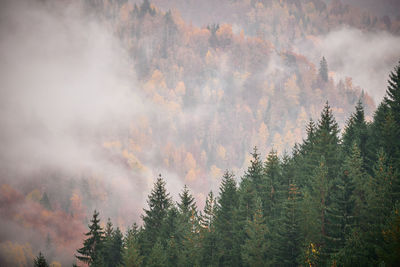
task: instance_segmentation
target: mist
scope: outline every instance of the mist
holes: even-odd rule
[[[145,170],[135,172],[123,164],[116,162],[105,151],[104,143],[113,141],[122,133],[129,132],[136,118],[144,113],[148,113],[152,106],[139,92],[127,53],[121,46],[120,42],[106,26],[92,17],[84,17],[77,4],[69,4],[61,2],[47,3],[32,1],[5,1],[0,12],[0,32],[3,37],[0,42],[0,182],[18,187],[42,179],[45,175],[42,171],[47,169],[54,170],[64,180],[72,179],[77,180],[83,176],[96,177],[115,199],[103,207],[99,207],[100,203],[95,202],[89,207],[100,209],[103,216],[112,216],[112,210],[125,209],[127,222],[139,219],[137,210],[144,205],[145,194],[152,183],[152,173]],[[20,233],[21,229],[7,223],[10,218],[1,217],[2,242],[10,238],[9,233]],[[18,238],[21,243],[29,241],[33,244],[43,244],[44,236],[28,234],[25,239]],[[16,209],[23,210],[23,206],[17,203],[15,207],[7,206],[9,210]],[[126,207],[117,207],[123,202],[133,203]],[[58,194],[65,190],[59,182]],[[56,184],[61,178],[50,177]],[[48,192],[51,183],[43,188]],[[58,198],[52,191],[51,197]]]
[[[257,145],[262,158],[272,149],[283,155],[304,138],[306,121],[311,118],[317,120],[323,105],[328,100],[340,125],[344,124],[364,89],[367,93],[364,98],[367,116],[375,105],[369,95],[378,103],[385,91],[387,73],[392,69],[400,52],[399,37],[385,32],[364,32],[347,26],[310,39],[318,41],[299,39],[293,44],[280,40],[282,47],[293,47],[292,51],[280,48],[276,35],[264,40],[251,23],[247,28],[240,24],[221,24],[214,33],[204,25],[212,25],[222,9],[228,23],[236,18],[223,3],[203,18],[190,3],[170,3],[174,7],[168,27],[166,22],[168,2],[156,1],[164,10],[156,8],[155,15],[133,9],[133,1],[100,2],[99,13],[85,10],[87,2],[99,4],[95,1],[8,1],[2,4],[0,17],[0,55],[0,215],[0,266],[10,251],[24,251],[25,258],[30,259],[41,250],[49,253],[51,258],[66,264],[73,262],[73,253],[81,245],[86,226],[94,209],[99,210],[103,224],[109,216],[123,231],[134,222],[141,224],[141,214],[147,206],[146,199],[156,178],[161,173],[175,202],[185,183],[190,187],[199,208],[203,208],[205,196],[210,190],[217,192],[224,169],[234,170],[237,182],[248,167],[252,148]],[[318,79],[318,64],[322,56],[327,57],[331,80],[322,84]],[[247,7],[246,19],[256,17],[246,1],[233,6],[239,15],[242,5]],[[345,95],[337,83],[346,77],[352,77],[354,85],[346,85]],[[53,205],[48,211],[39,203],[45,192]],[[51,239],[55,248],[49,250],[46,239]],[[200,4],[204,13],[212,6]],[[268,23],[263,23],[267,31],[271,30]]]
[[[301,41],[295,46],[299,52],[305,55],[314,61],[317,65],[322,56],[325,56],[328,62],[328,67],[331,72],[335,80],[343,80],[347,77],[351,77],[354,83],[370,94],[374,99],[376,103],[380,102],[385,93],[389,73],[400,60],[400,37],[385,31],[375,32],[364,31],[347,26],[330,31],[327,35],[320,35],[313,39]]]

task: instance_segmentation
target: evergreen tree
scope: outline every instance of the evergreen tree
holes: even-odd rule
[[[154,245],[161,234],[163,223],[167,216],[168,211],[172,204],[169,195],[166,190],[164,181],[160,174],[155,183],[147,202],[149,207],[149,210],[144,209],[145,214],[142,217],[144,224],[144,232],[143,249],[145,253],[149,253],[151,249]]]
[[[256,211],[254,215],[252,220],[247,222],[246,231],[247,237],[241,251],[243,262],[248,266],[266,266],[271,265],[273,256],[270,253],[270,240],[268,239],[269,233],[264,217],[262,213],[262,209],[261,200],[257,198],[256,203]]]
[[[194,198],[190,193],[186,185],[185,186],[181,194],[179,194],[180,200],[177,204],[179,213],[177,217],[178,221],[177,222],[176,231],[174,235],[174,245],[178,246],[179,252],[177,250],[176,253],[178,260],[178,265],[185,266],[192,266],[197,259],[197,255],[198,251],[197,246],[198,238],[198,234],[200,227],[199,220],[197,212],[196,204]]]
[[[125,249],[123,253],[123,261],[125,266],[128,267],[138,267],[143,265],[143,257],[140,253],[140,248],[138,234],[139,236],[139,231],[138,227],[135,222],[132,227],[128,229],[125,239],[124,238]]]
[[[287,190],[287,186],[282,176],[282,171],[281,164],[276,151],[273,150],[268,154],[264,169],[266,184],[266,189],[263,193],[263,198],[266,200],[263,200],[264,210],[263,208],[264,216],[269,218],[269,222],[277,221],[280,217],[281,204],[284,198],[284,190]]]
[[[322,155],[319,165],[315,170],[311,182],[311,189],[306,189],[304,193],[304,200],[302,203],[302,208],[301,225],[303,236],[303,246],[305,249],[301,258],[303,262],[307,261],[307,252],[311,246],[317,251],[321,251],[324,247],[324,237],[326,234],[326,211],[328,192],[328,168],[327,168],[325,159]],[[316,264],[324,264],[324,257],[318,256]]]
[[[99,214],[95,209],[91,221],[91,225],[89,225],[89,231],[85,234],[88,238],[84,240],[83,247],[76,251],[81,255],[74,255],[77,259],[89,265],[91,265],[97,261],[100,261],[103,238],[104,233],[102,228],[100,226],[100,219],[98,218]]]
[[[345,156],[350,156],[351,152],[354,143],[358,146],[363,162],[363,168],[368,169],[371,165],[373,158],[367,142],[369,136],[368,131],[368,127],[365,118],[364,109],[361,100],[359,100],[356,106],[356,110],[350,117],[345,127],[343,136],[342,141],[342,146]]]
[[[215,200],[214,196],[211,190],[206,199],[205,205],[201,219],[200,223],[201,227],[200,234],[200,239],[199,241],[201,249],[199,258],[199,262],[200,266],[212,266],[216,261],[216,254],[217,250],[216,243],[215,220],[216,198]]]
[[[284,201],[283,210],[283,218],[280,226],[278,230],[279,234],[278,242],[280,249],[277,254],[277,264],[281,264],[285,266],[298,266],[297,260],[300,255],[301,242],[300,221],[300,208],[299,204],[300,200],[300,192],[295,184],[290,184],[288,198]]]
[[[386,93],[387,95],[387,102],[394,116],[395,122],[396,120],[397,125],[400,125],[400,61],[399,63],[389,75],[388,85]]]
[[[34,267],[49,267],[49,265],[46,260],[42,253],[40,251],[39,254],[34,260]]]
[[[400,134],[400,62],[389,75],[388,86],[386,93],[387,95],[387,103],[390,109],[390,113],[387,120],[384,130],[385,135],[386,139],[386,152],[389,159],[389,163],[394,169],[395,177],[393,181],[393,191],[395,192],[393,200],[393,204],[400,200]]]
[[[168,263],[171,266],[176,266],[178,262],[179,253],[183,248],[182,244],[183,242],[185,231],[188,227],[187,222],[183,223],[184,221],[180,215],[178,210],[175,206],[171,206],[167,212],[167,214],[162,224],[160,234],[158,240],[162,246],[166,248],[165,252],[167,257]]]
[[[326,60],[323,56],[320,62],[319,73],[319,77],[320,77],[322,81],[327,82],[328,82],[328,65]]]
[[[210,191],[206,198],[205,205],[203,212],[201,216],[201,227],[205,229],[209,232],[213,230],[214,224],[215,215],[216,203],[216,199],[215,199],[212,191]]]
[[[383,248],[378,251],[378,254],[385,264],[387,266],[397,266],[400,261],[400,204],[398,201],[393,208],[392,212],[386,223],[384,228],[382,232],[384,240]]]
[[[117,228],[114,232],[113,232],[111,245],[110,247],[110,251],[109,256],[110,254],[109,265],[107,266],[118,266],[123,264],[123,237],[122,233],[118,227]]]
[[[153,267],[161,267],[168,266],[168,261],[166,253],[164,248],[160,241],[157,241],[151,251],[148,258],[146,266]]]
[[[328,169],[328,177],[332,178],[336,177],[339,172],[341,163],[340,159],[339,142],[339,136],[338,138],[339,128],[337,122],[333,116],[332,111],[327,101],[320,116],[317,127],[315,135],[315,144],[313,148],[314,159],[318,162],[321,156],[325,157],[326,166]]]
[[[192,216],[193,212],[194,213],[197,215],[197,211],[196,204],[194,198],[190,193],[186,185],[185,184],[182,194],[179,194],[180,200],[179,204],[178,202],[177,204],[180,214],[181,214],[188,219]]]
[[[240,226],[238,227],[243,229],[247,221],[251,219],[255,212],[255,200],[258,196],[262,199],[263,203],[263,208],[269,206],[269,198],[267,194],[267,186],[263,171],[263,164],[261,160],[256,147],[254,147],[250,164],[241,182],[238,194],[239,203],[238,214],[237,214]]]
[[[237,192],[236,183],[233,174],[226,171],[223,177],[222,182],[220,188],[220,194],[217,205],[216,213],[215,226],[218,238],[217,243],[219,263],[217,264],[224,266],[237,266],[239,262],[236,245],[235,238],[234,226],[235,220],[235,211],[237,207]]]

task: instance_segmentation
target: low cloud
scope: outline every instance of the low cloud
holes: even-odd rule
[[[354,84],[359,86],[371,95],[378,104],[385,93],[387,84],[388,74],[400,60],[400,37],[396,36],[384,31],[380,32],[368,32],[353,28],[347,27],[334,30],[323,36],[319,36],[311,42],[307,42],[301,41],[297,46],[300,52],[314,61],[318,63],[321,57],[325,56],[328,62],[329,70],[335,72],[335,79],[343,79],[346,77],[352,77]]]

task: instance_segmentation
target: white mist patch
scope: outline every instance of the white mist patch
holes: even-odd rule
[[[147,189],[145,178],[150,173],[144,172],[138,175],[119,161],[111,159],[104,151],[103,142],[116,140],[121,133],[128,133],[138,115],[146,113],[153,109],[141,94],[138,88],[129,57],[120,42],[106,26],[93,19],[86,18],[79,13],[79,7],[65,3],[42,3],[38,1],[7,1],[0,12],[0,32],[3,37],[0,40],[0,183],[25,182],[21,179],[29,179],[31,173],[36,173],[45,168],[56,169],[68,177],[79,177],[80,172],[85,171],[102,180],[108,190],[125,201],[134,199],[142,200]],[[132,213],[129,217],[137,215]]]
[[[317,64],[323,55],[328,60],[328,68],[335,73],[335,78],[340,79],[347,77],[352,77],[355,85],[359,86],[371,95],[377,103],[380,102],[386,90],[388,75],[400,59],[400,37],[391,34],[387,32],[367,32],[357,29],[348,27],[344,27],[332,31],[326,35],[317,37],[317,41],[312,45],[301,42],[298,46],[299,51],[315,61]]]

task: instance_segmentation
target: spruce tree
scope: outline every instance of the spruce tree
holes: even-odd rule
[[[228,266],[234,266],[238,265],[239,259],[235,239],[234,225],[235,221],[235,211],[237,207],[237,189],[233,174],[227,171],[226,171],[223,176],[222,182],[220,188],[220,193],[217,204],[215,226],[218,237],[217,242],[219,265]]]
[[[329,178],[333,178],[338,174],[341,164],[339,146],[339,141],[340,141],[338,136],[339,132],[339,128],[328,102],[327,101],[320,116],[317,127],[315,135],[315,144],[313,148],[314,159],[318,162],[321,156],[324,156],[328,173]]]
[[[139,267],[143,265],[143,257],[140,253],[139,235],[139,231],[138,227],[135,222],[127,231],[126,238],[125,236],[124,243],[125,249],[123,253],[123,261],[126,267]]]
[[[373,162],[373,157],[371,157],[371,152],[368,146],[368,140],[369,136],[367,122],[366,124],[364,110],[361,100],[359,100],[356,106],[355,111],[349,118],[345,127],[343,136],[342,141],[342,145],[343,151],[345,156],[350,156],[351,152],[354,143],[358,146],[363,162],[363,168],[372,170],[371,166]]]
[[[399,63],[389,75],[388,85],[386,93],[387,95],[387,102],[394,116],[394,118],[398,126],[400,126],[400,61]]]
[[[149,209],[144,209],[145,214],[142,217],[144,224],[144,228],[143,233],[145,237],[143,241],[143,248],[145,253],[149,253],[159,237],[160,237],[164,220],[167,218],[168,211],[172,204],[169,194],[166,190],[164,181],[160,174],[156,181],[147,201]]]
[[[262,192],[264,209],[263,207],[264,216],[268,217],[270,222],[278,220],[280,216],[281,205],[283,198],[285,188],[287,191],[287,186],[282,176],[282,172],[281,163],[275,150],[271,150],[267,157],[264,168],[266,188],[265,192]]]
[[[280,226],[278,230],[279,237],[277,242],[280,248],[277,254],[277,264],[281,264],[285,266],[298,266],[298,258],[300,254],[301,243],[300,220],[300,192],[298,188],[295,184],[290,184],[289,189],[288,198],[284,201],[282,215],[283,213],[283,217]]]
[[[194,198],[190,193],[186,185],[185,185],[181,195],[179,193],[180,201],[177,205],[179,210],[181,214],[189,215],[190,216],[191,215],[193,211],[197,213],[196,208],[196,204]]]
[[[89,226],[89,231],[85,234],[88,238],[84,240],[83,247],[76,251],[81,255],[74,255],[77,259],[89,265],[97,261],[100,261],[100,257],[102,257],[101,252],[103,244],[104,232],[100,225],[99,213],[95,210]]]
[[[328,82],[328,65],[326,60],[323,56],[320,62],[319,73],[319,77],[323,80],[321,81]]]
[[[34,267],[49,267],[49,265],[46,260],[42,253],[40,251],[39,254],[34,260]]]
[[[328,184],[328,167],[327,169],[325,158],[322,156],[318,167],[314,170],[314,174],[311,181],[310,180],[311,188],[309,189],[305,189],[304,195],[304,199],[302,202],[301,226],[303,237],[303,246],[302,261],[306,261],[308,249],[313,246],[315,250],[321,252],[324,248],[324,237],[326,234],[326,212],[328,192],[329,185]],[[323,264],[326,259],[323,255],[319,255],[316,259],[318,264]]]
[[[164,248],[160,241],[157,241],[149,254],[146,266],[153,267],[163,267],[168,266],[168,259]]]
[[[246,266],[261,266],[259,267],[271,265],[273,256],[270,251],[271,241],[268,237],[270,236],[269,230],[266,224],[265,219],[262,213],[262,207],[261,200],[257,198],[256,201],[256,210],[252,220],[247,222],[246,229],[246,233],[247,237],[241,251],[243,262]]]
[[[199,259],[199,264],[202,266],[211,266],[216,263],[217,250],[216,243],[215,219],[216,207],[216,200],[211,190],[206,199],[205,205],[201,219],[200,224],[201,228],[200,233],[200,241],[199,241],[201,249]]]

